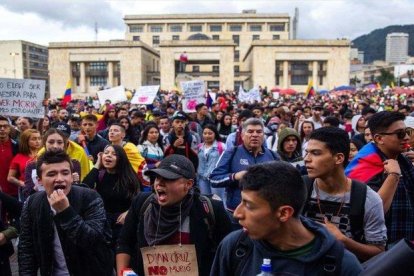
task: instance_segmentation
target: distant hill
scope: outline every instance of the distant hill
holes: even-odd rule
[[[368,34],[359,37],[353,40],[353,47],[357,48],[365,53],[364,58],[365,63],[370,63],[375,60],[385,60],[385,52],[386,38],[387,34],[395,32],[401,32],[409,34],[409,55],[414,57],[414,25],[393,25],[381,29],[377,29]]]

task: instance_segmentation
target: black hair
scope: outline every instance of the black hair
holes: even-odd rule
[[[373,115],[368,122],[368,128],[370,129],[373,136],[378,133],[385,132],[390,125],[397,121],[404,121],[405,117],[405,115],[397,111],[382,111]]]
[[[147,140],[149,131],[153,128],[157,129],[159,133],[159,137],[158,138],[157,143],[162,150],[163,147],[162,136],[158,127],[155,123],[151,122],[146,125],[143,131],[139,141],[139,144],[142,144]]]
[[[36,164],[36,171],[39,178],[43,177],[42,176],[42,172],[41,167],[44,164],[55,164],[64,162],[68,162],[70,166],[70,171],[73,172],[74,170],[73,165],[71,159],[67,153],[63,151],[59,150],[60,151],[46,151],[39,157],[38,158]]]
[[[132,117],[145,118],[145,114],[143,112],[139,111],[136,111],[132,113],[131,116]]]
[[[328,124],[332,127],[339,127],[340,122],[338,118],[334,116],[327,116],[324,120],[323,122],[324,124]]]
[[[345,167],[349,158],[350,146],[350,141],[348,133],[344,130],[340,128],[332,127],[324,127],[316,129],[312,132],[310,136],[310,140],[316,140],[324,143],[333,155],[334,154],[342,153],[344,156],[344,161],[343,166]]]
[[[369,106],[367,106],[363,108],[361,112],[361,115],[364,116],[370,113],[375,114],[376,112],[377,111],[373,108]]]
[[[125,129],[126,137],[124,138],[130,142],[136,145],[138,144],[138,140],[136,137],[136,132],[132,126],[131,123],[131,121],[128,116],[121,116],[117,118],[117,123],[121,124],[121,120],[127,120],[128,124],[128,129]]]
[[[197,112],[203,107],[207,105],[204,103],[200,103],[198,104],[197,104],[195,108],[196,109],[196,113]]]
[[[353,138],[353,139],[350,140],[350,143],[354,144],[358,151],[364,146],[362,142],[359,140]]]
[[[205,128],[206,130],[206,128],[209,129],[214,132],[216,142],[217,141],[221,141],[221,138],[218,131],[216,126],[212,124],[208,124],[203,127],[203,132]]]
[[[291,206],[294,210],[293,216],[297,218],[301,213],[306,201],[306,187],[298,170],[289,163],[282,161],[273,161],[252,166],[248,168],[247,172],[240,181],[240,184],[243,190],[253,191],[257,191],[259,196],[268,202],[272,210],[275,210],[283,205]]]
[[[5,117],[0,115],[0,121],[8,121],[10,125],[10,120],[9,122],[8,118]]]

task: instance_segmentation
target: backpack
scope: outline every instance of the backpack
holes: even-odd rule
[[[254,245],[252,240],[248,236],[247,232],[241,231],[235,245],[232,249],[230,257],[230,268],[234,275],[242,275],[241,273],[251,254],[253,250]],[[329,276],[340,275],[342,270],[342,261],[345,249],[343,244],[335,240],[334,244],[328,251],[324,257],[319,261],[320,265],[320,273],[317,275],[324,275]]]
[[[229,160],[229,164],[231,164],[234,157],[238,149],[238,146],[234,146],[232,150],[231,156]],[[277,154],[273,151],[269,149],[270,152],[274,160],[279,161],[277,160],[281,160],[280,159]]]
[[[350,215],[349,213],[351,232],[355,241],[363,243],[364,241],[364,231],[363,226],[365,210],[365,204],[367,192],[367,185],[357,181],[353,180],[352,181],[350,199]],[[314,179],[312,179],[307,176],[302,177],[307,188],[307,202],[311,197],[313,189],[313,185]],[[306,212],[307,205],[305,205],[305,208],[302,213]]]

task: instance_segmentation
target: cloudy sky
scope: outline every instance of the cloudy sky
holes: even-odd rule
[[[124,15],[135,14],[197,13],[217,13],[224,12],[238,13],[245,9],[256,9],[258,13],[271,12],[280,13],[288,13],[293,17],[295,7],[299,8],[299,19],[298,38],[305,39],[334,39],[343,37],[353,39],[360,35],[368,33],[375,29],[393,25],[414,24],[414,0],[304,0],[300,1],[288,0],[268,0],[264,1],[248,0],[175,0],[166,1],[158,0],[82,0],[0,0],[0,40],[20,39],[46,45],[50,42],[69,41],[88,41],[95,40],[95,21],[98,25],[98,40],[120,39],[124,38],[125,26],[122,19]]]

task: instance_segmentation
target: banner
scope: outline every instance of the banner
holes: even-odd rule
[[[119,86],[117,87],[116,87],[104,90],[98,91],[97,94],[101,105],[104,105],[106,100],[110,100],[112,105],[121,102],[127,101],[126,95],[125,94],[125,90],[123,86]]]
[[[45,114],[45,107],[43,106],[43,102],[45,95],[45,80],[19,79],[8,79],[0,78],[0,114],[6,116],[20,116],[36,118],[43,118]]]
[[[155,98],[156,97],[160,87],[159,85],[154,85],[156,86],[141,86],[135,93],[132,99],[131,100],[131,104],[139,104],[148,105],[152,104]]]
[[[145,275],[155,275],[194,276],[198,276],[198,266],[195,246],[193,245],[159,245],[148,247],[140,248],[143,260],[144,270]]]
[[[258,87],[255,87],[250,90],[251,91],[245,92],[241,86],[240,85],[238,96],[239,101],[242,102],[248,102],[252,103],[256,101],[259,102],[261,102],[260,92]]]
[[[205,86],[204,81],[200,80],[195,81],[181,82],[181,85],[183,93],[183,98],[182,103],[183,107],[183,111],[188,113],[195,112],[195,108],[197,104],[201,103],[205,103],[206,100],[205,95]]]

